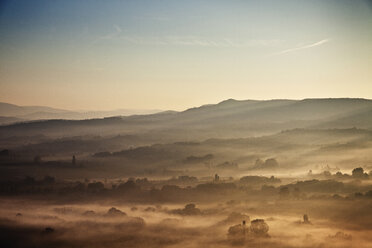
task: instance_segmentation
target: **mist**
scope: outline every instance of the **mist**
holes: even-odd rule
[[[372,7],[371,0],[308,1],[304,0],[227,1],[199,0],[180,1],[168,0],[115,1],[83,0],[48,1],[42,0],[1,0],[0,8],[0,247],[19,248],[114,248],[124,247],[143,248],[225,248],[244,247],[269,248],[372,248]]]

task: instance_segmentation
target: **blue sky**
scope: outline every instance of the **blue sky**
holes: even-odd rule
[[[22,105],[46,105],[63,108],[83,109],[147,108],[180,109],[203,104],[217,102],[228,98],[253,99],[324,97],[359,97],[372,98],[372,74],[370,67],[372,60],[372,1],[347,0],[219,1],[153,1],[39,1],[14,1],[1,1],[0,8],[0,83],[2,88],[0,100]]]

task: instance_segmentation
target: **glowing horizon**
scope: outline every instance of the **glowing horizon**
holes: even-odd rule
[[[370,1],[303,1],[197,1],[113,1],[109,3],[98,1],[36,1],[4,1],[0,6],[0,84],[1,88],[0,101],[20,105],[40,105],[73,110],[144,109],[180,110],[209,103],[215,103],[228,99],[290,99],[342,97],[372,98],[372,71],[370,67],[372,60],[372,6]]]

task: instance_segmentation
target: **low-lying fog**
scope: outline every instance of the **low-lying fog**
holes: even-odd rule
[[[183,112],[77,121],[51,120],[0,126],[0,237],[1,247],[215,247],[305,248],[348,247],[363,248],[372,247],[372,144],[371,117],[372,101],[360,99],[312,99],[299,101],[225,101],[219,104],[187,110]]]
[[[354,220],[348,219],[337,221],[330,219],[326,212],[309,215],[309,222],[304,222],[302,215],[298,214],[300,209],[314,212],[305,206],[314,202],[298,203],[270,203],[277,211],[261,211],[256,208],[268,207],[257,203],[253,209],[248,202],[233,205],[224,203],[195,206],[201,211],[186,213],[177,213],[174,209],[183,209],[181,205],[158,205],[118,204],[113,208],[109,205],[88,204],[68,205],[50,205],[38,202],[4,201],[0,204],[3,210],[1,214],[1,234],[4,246],[13,245],[20,247],[178,247],[229,247],[233,246],[280,247],[370,247],[372,243],[371,230],[350,227],[348,222]],[[250,228],[250,220],[263,219],[270,229],[263,235],[254,233]],[[232,233],[232,227],[241,223],[244,219],[247,227],[239,226],[246,229],[244,233]],[[343,210],[339,208],[332,209],[338,203],[333,203],[326,206],[329,212],[339,211],[341,216]],[[288,205],[299,207],[298,211],[291,211]],[[324,202],[315,202],[315,204],[324,204]]]
[[[38,180],[31,177],[1,185],[0,218],[0,234],[2,247],[275,247],[372,247],[372,214],[371,210],[372,198],[372,183],[368,174],[358,168],[351,174],[325,174],[310,175],[303,181],[273,177],[248,176],[238,179],[222,179],[217,175],[210,181],[186,176],[165,180],[153,180],[145,178],[122,180],[85,181],[86,182],[56,181],[51,176]]]

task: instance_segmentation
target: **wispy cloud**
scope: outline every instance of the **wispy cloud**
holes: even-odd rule
[[[262,46],[274,46],[284,41],[275,39],[271,40],[260,40],[238,41],[227,38],[219,39],[209,39],[196,36],[163,36],[159,37],[155,36],[151,37],[137,36],[120,36],[119,38],[125,41],[133,44],[144,45],[163,45],[186,46],[192,46],[209,47],[224,48],[222,47],[231,48],[249,47]]]
[[[114,31],[107,34],[99,37],[92,42],[95,44],[98,42],[109,41],[120,41],[132,44],[139,45],[164,45],[181,46],[185,46],[225,48],[240,48],[251,47],[266,46],[264,47],[272,46],[276,46],[279,44],[284,42],[283,40],[275,39],[252,39],[241,41],[243,40],[236,40],[228,38],[208,38],[199,36],[187,35],[174,35],[152,36],[147,36],[124,34],[121,28],[117,25],[113,25]]]
[[[122,33],[122,29],[117,25],[113,25],[113,26],[115,30],[115,31],[108,34],[104,36],[100,37],[100,39],[110,39],[114,38],[118,36]]]
[[[329,42],[331,40],[327,39],[324,39],[317,42],[310,44],[300,46],[293,48],[288,49],[272,54],[271,55],[271,56],[275,56],[284,54],[294,52],[300,50],[302,50],[319,46]]]
[[[94,44],[100,41],[101,40],[111,40],[116,38],[119,37],[122,32],[122,30],[119,25],[113,25],[114,31],[107,34],[99,37],[92,42],[92,44]]]
[[[161,22],[166,22],[171,20],[171,18],[167,16],[153,15],[148,14],[146,15],[138,16],[134,17],[135,19],[142,20],[156,21]]]

